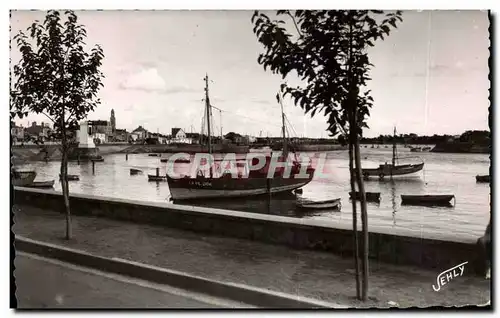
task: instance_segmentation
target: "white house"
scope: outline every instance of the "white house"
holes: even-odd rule
[[[171,141],[173,143],[191,143],[191,139],[189,138],[187,138],[186,133],[180,128],[172,128]]]

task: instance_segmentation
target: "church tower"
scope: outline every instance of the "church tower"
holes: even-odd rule
[[[111,111],[110,123],[111,125],[112,134],[114,135],[116,131],[116,122],[114,110],[113,108]]]

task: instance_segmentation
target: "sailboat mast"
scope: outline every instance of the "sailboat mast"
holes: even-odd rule
[[[393,149],[392,166],[394,167],[396,163],[396,127],[394,127],[393,144]]]
[[[286,137],[285,121],[285,117],[284,113],[282,100],[281,96],[279,96],[280,106],[281,106],[282,120],[282,125],[283,143],[283,157],[287,158],[288,153]]]
[[[210,120],[211,114],[209,97],[208,78],[208,73],[205,78],[206,85],[205,89],[206,97],[205,95],[206,109],[207,124],[208,140],[208,153],[210,154],[212,153],[211,142],[211,131]]]

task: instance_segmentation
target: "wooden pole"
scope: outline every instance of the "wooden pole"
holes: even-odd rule
[[[126,161],[128,161],[128,153],[126,153]]]
[[[92,161],[92,173],[95,174],[95,161]]]
[[[156,171],[156,175],[158,178],[159,174],[159,169],[157,166]]]

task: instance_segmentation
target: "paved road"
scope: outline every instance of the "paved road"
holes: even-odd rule
[[[15,263],[16,268],[14,274],[16,278],[18,308],[168,308],[213,308],[234,307],[238,305],[201,295],[187,292],[162,285],[158,285],[117,275],[104,273],[79,267],[53,260],[41,258],[30,254],[17,253]]]

